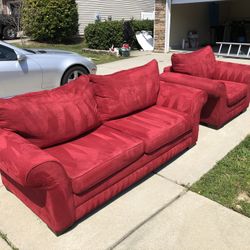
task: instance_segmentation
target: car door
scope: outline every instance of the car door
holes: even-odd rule
[[[0,44],[0,97],[8,97],[13,96],[19,94],[41,90],[42,82],[42,71],[38,63],[32,60],[29,55],[26,56],[22,55],[18,58],[17,54],[14,49],[8,47]]]

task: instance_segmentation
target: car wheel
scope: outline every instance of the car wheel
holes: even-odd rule
[[[15,27],[11,26],[6,26],[5,28],[4,26],[3,33],[3,38],[8,40],[15,39],[17,36],[17,31]]]
[[[61,85],[63,85],[69,82],[78,78],[79,76],[89,74],[88,70],[85,68],[81,66],[74,66],[70,68],[64,73],[64,74],[62,78]]]

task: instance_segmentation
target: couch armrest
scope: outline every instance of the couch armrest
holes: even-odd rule
[[[207,78],[203,78],[179,73],[167,72],[165,72],[160,75],[161,80],[166,82],[170,82],[182,85],[187,86],[205,91],[206,91],[209,96],[216,97],[221,97],[226,96],[226,89],[224,83],[222,82],[215,81]]]
[[[24,187],[29,187],[50,188],[59,183],[63,180],[68,179],[64,170],[59,161],[54,158],[45,151],[41,149],[36,146],[15,133],[1,129],[0,130],[0,171],[4,172],[5,174]]]
[[[160,85],[160,89],[157,102],[157,105],[165,106],[190,115],[192,122],[193,129],[192,130],[192,143],[195,144],[198,138],[199,127],[200,117],[201,111],[203,107],[207,100],[207,93],[201,90],[172,83],[168,83],[163,81],[161,81]]]
[[[216,65],[215,70],[214,79],[221,80],[223,80],[237,82],[250,84],[250,66],[241,64],[226,62],[220,61],[216,61]]]
[[[206,92],[201,90],[172,83],[161,81],[160,84],[160,89],[157,102],[157,105],[159,105],[174,109],[191,115],[191,116],[196,117],[197,113],[199,114],[199,112],[207,100],[207,96]]]

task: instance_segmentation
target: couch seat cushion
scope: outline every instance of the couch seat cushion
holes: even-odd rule
[[[171,58],[172,62],[172,67],[174,71],[175,72],[192,75],[195,76],[207,78],[212,78],[214,74],[215,70],[215,66],[216,60],[213,52],[211,46],[206,47],[190,53],[183,53],[173,54]]]
[[[45,150],[59,160],[63,165],[67,174],[72,182],[73,192],[77,194],[82,193],[108,177],[109,177],[128,165],[135,161],[143,155],[143,142],[137,138],[129,136],[111,128],[104,126],[102,126],[85,136],[74,141],[51,148]]]
[[[106,122],[105,125],[141,139],[144,141],[145,149],[144,149],[146,153],[151,153],[156,150],[160,148],[166,144],[171,142],[192,129],[191,120],[189,116],[183,113],[164,107],[155,105],[145,110],[127,117],[119,119]]]
[[[232,106],[239,102],[241,100],[245,97],[247,96],[248,88],[247,89],[247,84],[240,83],[228,81],[219,81],[222,82],[225,84],[227,97],[227,104],[228,106]]]
[[[87,76],[83,76],[66,85],[55,89],[25,94],[8,99],[0,99],[0,128],[6,129],[17,133],[29,140],[38,146],[43,148],[55,145],[72,139],[98,126],[100,123],[97,110],[97,105],[94,98],[92,87],[89,83],[89,79]]]
[[[93,84],[94,89],[99,112],[102,120],[107,120],[124,116],[128,114],[145,108],[154,105],[156,102],[159,89],[159,71],[157,62],[158,61],[154,60],[149,63],[143,66],[121,71],[110,75],[91,75],[90,79]]]

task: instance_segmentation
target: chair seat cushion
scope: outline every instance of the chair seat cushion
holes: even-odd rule
[[[62,164],[69,178],[71,179],[72,183],[73,192],[77,194],[84,192],[96,184],[109,177],[128,165],[140,158],[144,153],[143,148],[144,148],[143,143],[140,139],[129,136],[111,128],[104,126],[102,126],[94,131],[83,137],[71,142],[50,148],[46,149],[47,152],[59,160]]]
[[[19,134],[41,148],[44,148],[68,141],[98,126],[100,123],[97,110],[97,105],[94,98],[92,87],[89,83],[89,80],[88,76],[82,76],[70,83],[56,89],[36,92],[21,95],[8,99],[0,99],[0,128],[6,129],[15,132]]]
[[[101,120],[108,120],[120,117],[125,116],[136,111],[141,110],[147,107],[154,105],[156,102],[160,84],[158,64],[156,60],[154,60],[143,66],[121,71],[110,75],[91,75],[90,80],[93,85],[95,93],[98,106],[98,110],[100,114]]]
[[[247,84],[240,83],[228,81],[221,81],[225,84],[226,90],[227,100],[227,104],[228,106],[232,106],[239,102],[240,101],[247,96],[248,91]]]
[[[119,119],[106,122],[105,125],[141,139],[144,141],[145,148],[145,152],[149,154],[160,148],[166,144],[171,142],[192,129],[191,120],[189,116],[183,113],[164,107],[155,105],[145,110],[127,117]]]

